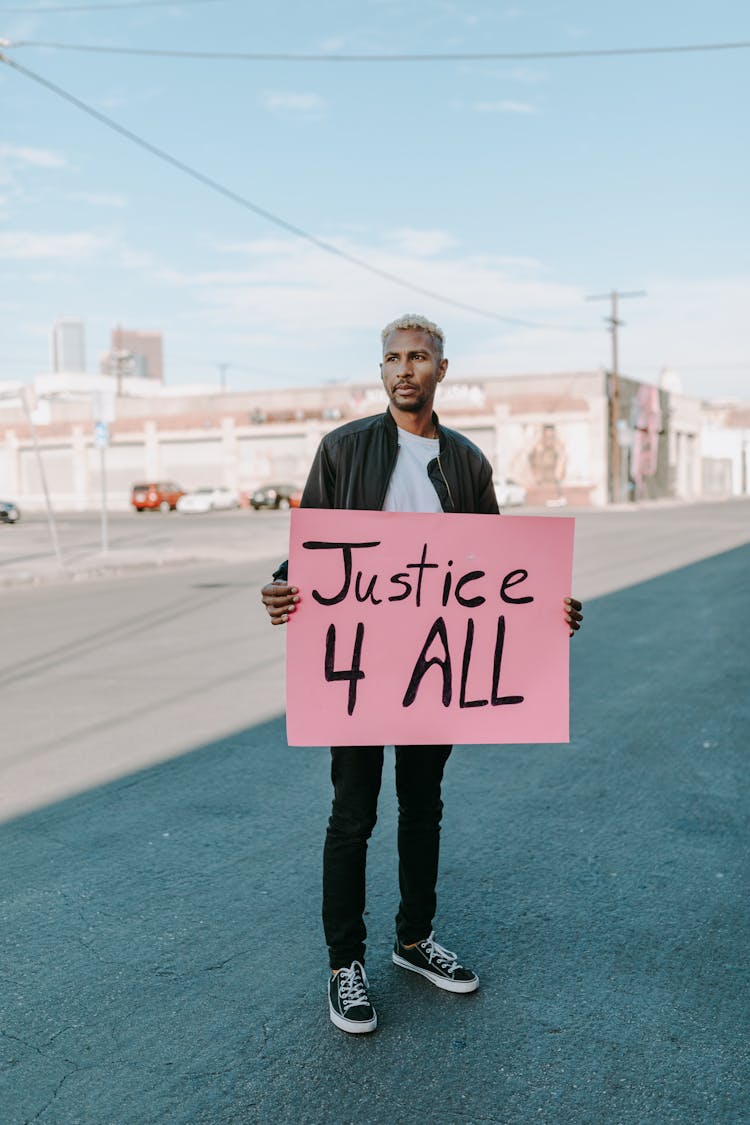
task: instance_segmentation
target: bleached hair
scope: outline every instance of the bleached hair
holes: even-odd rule
[[[417,314],[405,314],[386,325],[381,332],[381,340],[384,347],[389,335],[397,330],[417,329],[423,331],[429,335],[435,344],[439,359],[443,359],[444,333],[438,325],[426,318]]]

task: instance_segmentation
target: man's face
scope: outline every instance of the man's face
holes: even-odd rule
[[[440,359],[434,341],[428,333],[418,329],[399,329],[392,332],[385,341],[381,371],[384,387],[391,403],[396,410],[412,413],[417,413],[426,408],[431,408],[437,386],[442,381],[448,366],[448,359]]]

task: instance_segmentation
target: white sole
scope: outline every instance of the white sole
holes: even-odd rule
[[[336,1027],[346,1032],[356,1034],[373,1032],[377,1027],[377,1016],[374,1012],[372,1020],[366,1022],[349,1020],[339,1014],[333,1007],[329,1000],[329,1011],[330,1019]]]
[[[470,981],[454,981],[440,977],[423,968],[414,965],[402,958],[394,951],[392,955],[393,964],[416,973],[424,977],[437,987],[450,992],[465,994],[477,990],[479,986],[479,981],[476,977]]]

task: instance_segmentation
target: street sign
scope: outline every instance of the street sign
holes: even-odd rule
[[[109,430],[107,422],[97,422],[94,426],[94,444],[95,448],[103,449],[109,446]]]

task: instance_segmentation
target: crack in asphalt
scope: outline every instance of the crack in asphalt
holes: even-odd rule
[[[0,1029],[0,1036],[20,1043],[31,1050],[35,1051],[41,1055],[43,1050],[35,1044],[31,1043],[19,1036],[13,1034],[4,1030]]]
[[[220,962],[205,966],[205,971],[211,971],[223,969],[228,964],[237,958],[247,956],[253,952],[252,948],[247,950],[239,951]]]
[[[57,1098],[65,1082],[70,1077],[81,1069],[75,1064],[73,1069],[65,1073],[55,1088],[50,1098],[34,1116],[25,1120],[24,1125],[30,1125],[31,1122],[39,1120],[42,1116],[49,1108]]]

